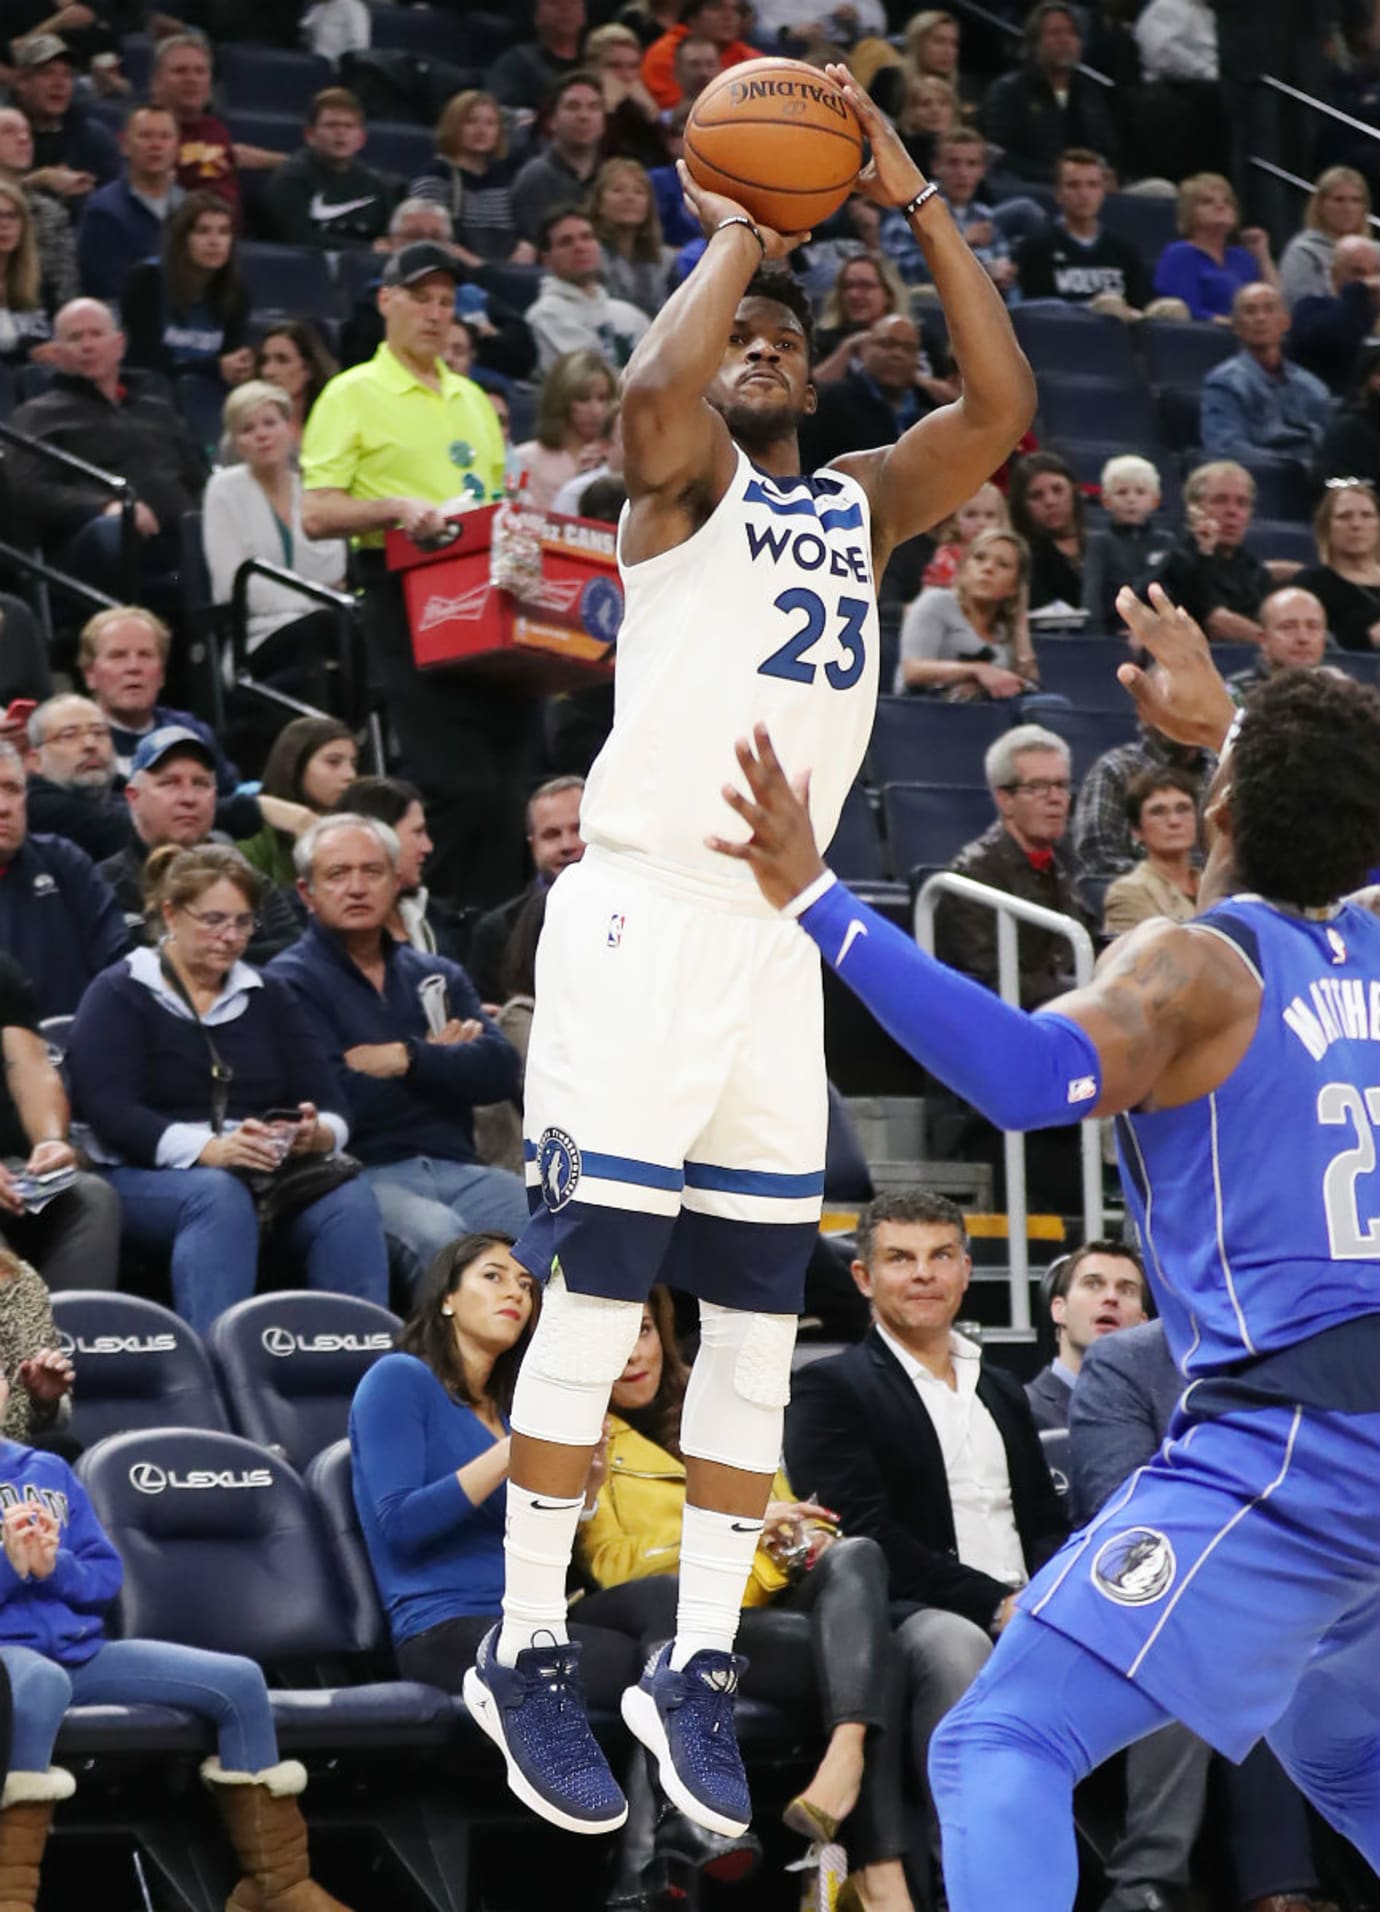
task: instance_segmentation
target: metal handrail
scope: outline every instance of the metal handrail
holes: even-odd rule
[[[1248,163],[1253,167],[1286,184],[1311,195],[1314,190],[1314,183],[1261,156],[1251,154]],[[1380,229],[1380,215],[1367,214],[1367,222],[1373,228]]]
[[[117,607],[117,601],[97,588],[73,577],[68,573],[29,552],[5,542],[0,542],[0,560],[38,578],[41,582],[70,594],[91,607],[93,611]]]
[[[1023,27],[991,11],[976,0],[950,0],[952,10],[961,16],[966,15],[981,21],[1012,38],[1024,40]],[[1112,90],[1116,84],[1111,77],[1080,61],[1075,70]]]
[[[1011,1006],[1020,1008],[1017,924],[1022,921],[1061,937],[1072,946],[1076,984],[1082,988],[1092,979],[1095,957],[1091,936],[1082,924],[1058,912],[946,870],[932,876],[923,884],[915,903],[915,940],[934,955],[934,913],[945,893],[994,912],[997,918],[998,994]],[[1011,1327],[1024,1332],[1030,1330],[1028,1216],[1024,1133],[1005,1132],[1004,1145],[1010,1260]],[[1100,1238],[1103,1231],[1102,1165],[1100,1123],[1090,1119],[1081,1124],[1083,1218],[1086,1241]]]
[[[355,600],[351,595],[302,577],[283,567],[253,556],[240,563],[233,580],[231,603],[231,640],[235,682],[239,687],[299,716],[318,716],[327,714],[279,689],[258,681],[252,674],[248,650],[248,590],[253,577],[263,577],[308,599],[334,610],[343,709],[353,718],[357,714],[354,633]]]
[[[125,603],[134,603],[140,595],[138,577],[137,552],[138,541],[135,520],[136,496],[128,480],[80,457],[16,429],[12,424],[0,422],[0,442],[16,447],[37,458],[59,466],[107,490],[120,505],[121,527],[121,580]],[[68,589],[70,582],[62,572],[57,572],[54,577]]]
[[[1375,140],[1380,140],[1380,130],[1373,126],[1271,75],[1262,74],[1258,76],[1259,83],[1278,93],[1327,116]]]

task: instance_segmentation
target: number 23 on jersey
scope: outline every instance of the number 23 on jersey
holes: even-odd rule
[[[826,681],[834,690],[845,691],[856,685],[862,675],[866,661],[864,623],[871,607],[866,600],[844,596],[830,610],[817,592],[804,586],[784,590],[773,601],[774,608],[788,618],[800,620],[789,636],[758,666],[758,674],[811,685],[821,664],[809,655],[826,636],[835,640],[843,655],[830,657],[822,666]]]

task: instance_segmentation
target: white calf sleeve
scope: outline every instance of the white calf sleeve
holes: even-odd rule
[[[600,1439],[611,1387],[627,1363],[641,1329],[642,1303],[573,1293],[557,1270],[546,1284],[539,1322],[519,1372],[511,1416],[512,1429],[530,1438],[573,1446],[595,1446]]]
[[[758,1314],[701,1302],[701,1344],[691,1373],[682,1416],[681,1441],[683,1454],[754,1473],[773,1475],[780,1461],[785,1407],[790,1399],[790,1373],[797,1323],[796,1316]]]

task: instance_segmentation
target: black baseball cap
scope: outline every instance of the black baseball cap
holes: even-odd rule
[[[458,282],[460,270],[456,260],[447,248],[436,242],[418,241],[406,245],[390,256],[380,277],[383,286],[411,286],[434,274],[441,273]]]

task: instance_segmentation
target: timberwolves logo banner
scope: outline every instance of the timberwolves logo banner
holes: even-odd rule
[[[1144,1606],[1156,1602],[1167,1592],[1176,1576],[1176,1558],[1168,1537],[1148,1527],[1134,1527],[1115,1536],[1100,1548],[1093,1561],[1092,1578],[1097,1590],[1108,1599],[1127,1606]]]
[[[538,1145],[537,1160],[542,1195],[549,1212],[558,1212],[572,1199],[580,1178],[581,1162],[579,1150],[568,1133],[558,1128],[552,1127],[545,1130]]]

